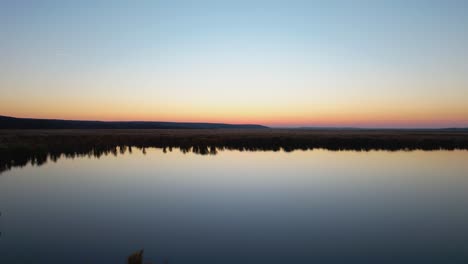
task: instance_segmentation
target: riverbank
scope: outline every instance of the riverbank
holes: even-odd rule
[[[403,150],[447,150],[464,149],[468,150],[468,130],[376,130],[334,129],[320,130],[294,129],[148,129],[141,130],[123,129],[99,129],[93,130],[0,130],[0,171],[16,166],[22,166],[30,162],[37,164],[44,163],[49,158],[53,160],[61,156],[88,155],[100,156],[107,154],[116,154],[138,148],[143,150],[150,147],[169,149],[178,148],[182,151],[205,155],[214,154],[223,149],[246,151],[287,151],[316,149],[365,151],[376,150],[386,150],[390,151]]]

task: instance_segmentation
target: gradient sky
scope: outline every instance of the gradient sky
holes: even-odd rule
[[[15,1],[2,0],[0,4],[0,115],[23,117],[110,120],[198,121],[236,123],[255,123],[277,126],[435,127],[468,126],[468,1],[230,1]]]

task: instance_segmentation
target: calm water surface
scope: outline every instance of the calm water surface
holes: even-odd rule
[[[174,263],[468,263],[468,151],[402,152],[334,152],[318,150],[288,153],[280,152],[250,152],[222,151],[214,156],[204,156],[176,151],[164,154],[161,149],[149,149],[145,155],[140,152],[115,156],[62,159],[39,167],[31,166],[13,169],[0,174],[0,263],[125,263],[126,255],[144,247],[146,261],[161,263],[165,258]]]

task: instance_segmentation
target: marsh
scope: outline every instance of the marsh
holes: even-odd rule
[[[98,157],[105,154],[130,151],[134,148],[143,149],[153,147],[163,148],[165,151],[178,148],[185,152],[192,152],[203,155],[216,154],[218,150],[280,151],[309,150],[315,149],[369,151],[374,150],[402,151],[415,150],[447,150],[468,149],[468,129],[440,129],[412,130],[408,129],[378,130],[331,129],[321,130],[287,129],[113,129],[23,130],[0,129],[0,172],[14,167],[23,166],[30,162],[40,165],[48,160],[55,160],[63,155],[69,157],[92,155]]]

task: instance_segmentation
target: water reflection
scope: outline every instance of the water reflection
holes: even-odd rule
[[[111,143],[105,144],[87,144],[84,142],[78,142],[75,144],[56,144],[35,148],[26,148],[8,149],[5,151],[0,151],[0,173],[15,167],[22,167],[28,164],[39,166],[44,164],[49,160],[55,162],[62,157],[71,158],[87,156],[92,157],[99,158],[104,155],[115,155],[129,153],[136,149],[146,154],[146,148],[156,147],[162,149],[164,153],[171,152],[175,149],[179,149],[183,154],[192,153],[202,155],[216,155],[218,151],[227,150],[250,151],[276,151],[292,152],[296,150],[303,150],[324,149],[334,151],[350,150],[357,151],[370,151],[374,150],[397,151],[401,151],[424,150],[428,151],[437,150],[452,150],[463,149],[460,144],[447,144],[443,146],[426,142],[423,144],[396,144],[378,145],[357,143],[347,144],[342,144],[343,142],[330,141],[325,144],[296,144],[272,140],[272,142],[251,142],[247,144],[236,142],[232,142],[228,144],[214,144],[210,145],[202,144],[190,144],[190,142],[175,145],[167,144],[141,144],[135,145],[115,144]]]
[[[299,151],[293,153],[221,151],[215,156],[186,155],[174,148],[170,149],[142,148],[117,148],[98,160],[91,155],[70,159],[65,159],[39,167],[27,166],[20,170],[10,170],[0,177],[0,210],[4,213],[0,219],[0,230],[5,232],[0,239],[0,263],[125,263],[129,254],[139,249],[144,249],[144,262],[162,263],[166,257],[173,263],[443,263],[466,263],[467,258],[468,200],[468,151],[361,152]]]
[[[62,157],[68,158],[85,157],[85,156],[97,158],[108,155],[118,156],[119,154],[123,155],[127,152],[131,154],[135,148],[145,154],[147,147],[117,146],[97,146],[97,147],[73,149],[64,149],[48,151],[25,151],[8,153],[0,155],[0,173],[1,173],[14,167],[22,167],[30,164],[36,166],[44,165],[48,160],[55,162]],[[208,147],[206,146],[192,146],[190,147],[183,147],[177,148],[183,153],[193,153],[201,155],[216,155],[220,149],[213,146]],[[171,146],[162,148],[163,153],[172,152],[174,148]]]

